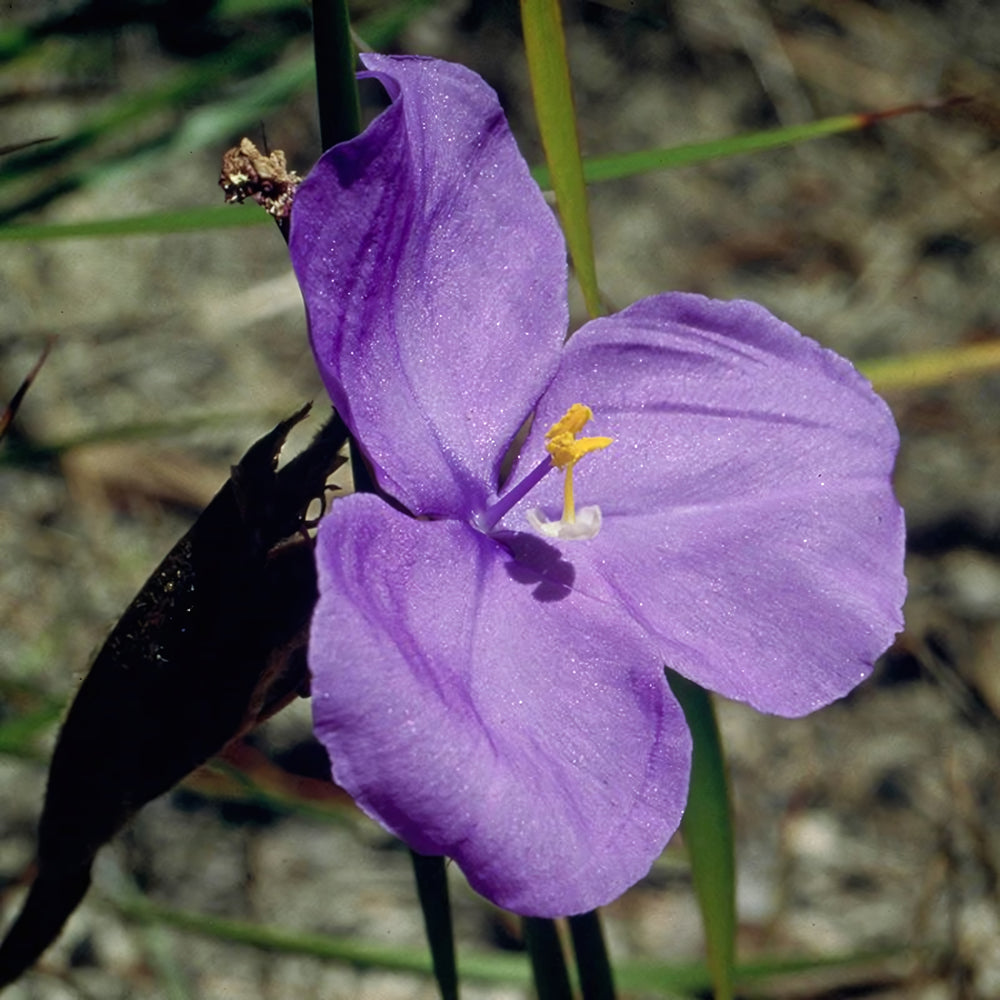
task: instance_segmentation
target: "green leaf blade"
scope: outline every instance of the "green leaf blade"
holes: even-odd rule
[[[682,822],[682,830],[691,863],[692,875],[705,929],[708,968],[714,987],[716,1000],[732,1000],[734,993],[736,918],[735,891],[735,852],[727,774],[718,727],[710,695],[697,685],[668,670],[669,683],[683,710],[693,739],[693,753],[691,782],[687,807]]]
[[[557,0],[522,0],[521,7],[523,32],[536,114],[563,229],[589,314],[593,317],[602,314],[587,201],[587,194],[580,152],[561,14]]]

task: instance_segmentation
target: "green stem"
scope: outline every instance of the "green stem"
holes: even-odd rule
[[[583,1000],[615,1000],[615,992],[611,965],[598,912],[595,910],[569,918],[569,925],[580,982]]]
[[[439,856],[429,857],[410,851],[419,898],[424,919],[426,934],[432,957],[433,968],[442,1000],[458,1000],[459,995],[452,920],[445,859]]]
[[[531,963],[538,1000],[574,1000],[562,947],[554,921],[550,919],[531,917],[525,917],[523,923],[525,942]]]
[[[313,29],[321,142],[325,150],[360,133],[360,105],[355,69],[355,52],[351,38],[348,6],[346,0],[313,0]]]
[[[313,30],[321,143],[324,150],[355,137],[361,132],[360,104],[356,74],[356,56],[350,30],[350,21],[347,0],[313,0]],[[376,492],[376,485],[352,435],[349,452],[355,492]]]
[[[707,961],[716,1000],[732,1000],[734,993],[734,975],[736,926],[734,841],[727,773],[716,716],[710,695],[699,686],[668,670],[668,681],[684,712],[693,740],[693,757],[689,797],[681,828],[691,864],[692,876],[705,928]]]

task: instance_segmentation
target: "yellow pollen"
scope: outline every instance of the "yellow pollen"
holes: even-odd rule
[[[575,437],[592,417],[592,410],[584,404],[574,403],[564,416],[551,427],[546,434],[546,447],[556,467],[565,471],[564,502],[562,521],[568,524],[575,523],[576,517],[573,490],[573,467],[577,461],[585,455],[606,448],[613,442],[612,438],[599,436],[580,438]]]

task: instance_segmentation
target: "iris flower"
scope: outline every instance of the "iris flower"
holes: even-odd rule
[[[899,437],[888,409],[850,364],[751,303],[670,293],[585,324],[568,340],[566,251],[560,230],[518,151],[493,90],[466,68],[431,59],[366,55],[363,75],[380,81],[391,102],[361,135],[326,152],[297,192],[291,216],[290,254],[305,299],[313,351],[330,397],[359,442],[379,489],[338,499],[318,527],[319,594],[309,644],[315,731],[331,757],[334,777],[369,815],[422,854],[450,856],[482,895],[517,913],[546,916],[579,913],[611,900],[644,876],[679,824],[686,802],[692,742],[665,676],[665,665],[712,691],[776,715],[800,716],[841,697],[863,680],[901,625],[903,518],[889,482]]]

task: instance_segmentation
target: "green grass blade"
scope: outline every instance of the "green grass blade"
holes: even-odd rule
[[[143,950],[166,1000],[194,1000],[195,995],[192,990],[171,946],[168,934],[165,929],[155,926],[146,927],[142,939]]]
[[[927,102],[903,106],[879,112],[868,112],[836,116],[813,122],[670,147],[589,158],[583,162],[583,173],[587,184],[625,178],[656,171],[694,165],[730,157],[781,148],[837,134],[860,130],[890,118],[941,107],[941,103]],[[531,171],[538,184],[547,188],[552,186],[550,171],[545,167],[536,167]]]
[[[262,14],[289,11],[301,11],[303,5],[301,0],[220,0],[216,4],[214,10],[215,15],[221,19],[239,19]]]
[[[118,237],[123,236],[152,236],[264,225],[274,225],[273,219],[255,206],[236,206],[219,204],[143,214],[129,217],[104,219],[75,223],[17,224],[0,226],[0,241],[38,241],[54,239]]]
[[[168,130],[170,140],[166,145],[167,152],[189,157],[191,150],[221,145],[225,141],[227,145],[233,134],[251,129],[258,130],[262,119],[271,114],[282,114],[296,95],[312,85],[315,77],[312,59],[306,54],[285,59],[240,83],[237,94],[227,93],[219,99],[184,114],[176,127]]]
[[[5,186],[45,168],[59,168],[73,155],[159,111],[181,107],[249,67],[271,53],[268,44],[256,42],[233,47],[226,52],[175,72],[166,79],[144,90],[127,94],[91,116],[73,132],[6,160],[0,183]]]
[[[26,212],[44,207],[56,198],[108,177],[112,166],[140,163],[143,158],[161,158],[190,114],[179,117],[189,103],[196,101],[262,60],[271,50],[262,42],[240,45],[231,51],[174,74],[165,81],[136,94],[127,95],[92,115],[75,132],[5,159],[0,178],[0,188],[7,192],[7,203],[0,208],[0,225]],[[240,122],[259,117],[263,105],[220,99],[216,123],[221,132],[200,131],[196,146],[218,141],[236,126],[228,108],[246,109]],[[141,124],[142,140],[121,148],[120,135]],[[286,102],[288,92],[279,97],[276,107]],[[185,156],[193,146],[187,133],[188,145],[184,147]]]
[[[305,956],[367,968],[432,975],[432,966],[425,948],[397,948],[190,912],[163,906],[130,893],[112,898],[113,907],[130,919],[279,954]],[[627,959],[615,967],[622,991],[666,997],[704,993],[710,986],[707,971],[702,963],[671,964]],[[888,949],[877,952],[818,957],[766,958],[743,964],[736,969],[739,981],[746,984],[783,979],[821,971],[846,971],[882,965],[889,960],[907,956],[905,950]],[[459,965],[462,976],[468,980],[525,987],[530,984],[529,970],[522,955],[463,953]]]
[[[37,741],[50,730],[51,726],[58,721],[64,710],[64,705],[50,702],[41,707],[5,720],[0,725],[0,754],[27,759],[39,759]]]
[[[28,26],[12,26],[0,30],[0,63],[9,63],[29,49],[34,41],[34,32]]]
[[[812,123],[665,149],[643,151],[583,160],[583,175],[590,184],[658,170],[706,162],[719,158],[784,147],[838,133],[864,128],[884,118],[926,109],[929,105],[912,105],[883,112],[839,116]],[[217,207],[154,213],[127,218],[68,224],[0,226],[0,240],[31,240],[169,233],[263,224],[270,221],[266,214],[249,210],[244,213]],[[311,80],[311,59],[291,60],[277,79],[269,80],[251,94],[246,103],[256,109],[279,104],[282,93],[293,92]],[[426,4],[427,0],[414,0],[367,22],[361,28],[370,28],[366,36],[376,47],[393,36],[417,8]],[[904,378],[905,359],[890,359],[872,364],[885,365],[886,378],[895,381]],[[539,166],[532,169],[532,174],[543,187],[551,186],[549,167]],[[191,144],[204,129],[191,127],[191,132],[185,129],[185,142]],[[922,365],[923,378],[939,381],[931,368]],[[957,374],[966,374],[966,361],[959,361]],[[968,364],[977,364],[970,353]],[[938,362],[928,357],[927,366]]]
[[[0,465],[35,464],[51,461],[76,448],[102,443],[141,440],[170,436],[204,428],[235,425],[256,426],[267,420],[284,418],[293,408],[294,404],[280,410],[250,411],[230,411],[218,413],[184,414],[149,422],[131,422],[104,426],[84,431],[56,440],[37,442],[32,441],[15,444],[8,439],[0,451]]]
[[[878,971],[890,978],[892,974],[886,971],[887,962],[898,963],[900,970],[907,970],[907,964],[897,960],[914,957],[912,952],[899,948],[877,951],[821,956],[765,957],[737,965],[735,975],[743,993],[758,996],[782,995],[807,996],[812,994],[806,990],[794,988],[797,980],[822,973],[831,978],[835,973],[856,974],[863,970]],[[664,963],[632,958],[616,963],[616,978],[623,993],[676,997],[704,996],[710,993],[713,986],[704,963]],[[766,983],[775,989],[764,992],[759,984]],[[823,995],[834,995],[833,989]]]
[[[875,389],[881,393],[922,388],[946,384],[960,378],[991,374],[1000,370],[1000,339],[986,342],[964,345],[947,349],[879,359],[859,363],[857,367],[870,379]]]
[[[356,829],[359,814],[352,801],[344,794],[343,799],[332,798],[328,800],[312,798],[302,794],[293,787],[266,786],[257,778],[233,765],[223,758],[210,759],[203,769],[188,775],[180,786],[212,802],[250,804],[262,807],[280,816],[292,816],[349,829]]]
[[[357,34],[365,48],[375,52],[387,50],[414,18],[422,11],[434,6],[437,0],[403,0],[398,4],[375,10],[357,24]]]
[[[569,250],[589,313],[592,317],[600,314],[601,310],[587,200],[587,195],[580,153],[559,0],[521,0],[522,25],[536,115],[559,212]]]
[[[254,924],[244,921],[178,910],[155,904],[143,898],[118,896],[113,901],[116,909],[131,919],[171,927],[178,930],[280,954],[306,956],[348,964],[356,967],[432,975],[431,961],[426,949],[391,947],[330,936]],[[530,977],[522,955],[464,955],[460,967],[463,976],[477,981],[527,986]]]
[[[697,685],[668,670],[669,683],[683,710],[693,739],[693,754],[691,782],[687,806],[682,823],[682,830],[691,865],[694,885],[705,928],[707,960],[716,1000],[732,1000],[734,992],[735,939],[736,930],[734,842],[727,776],[720,736],[710,695]]]

